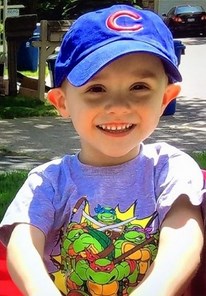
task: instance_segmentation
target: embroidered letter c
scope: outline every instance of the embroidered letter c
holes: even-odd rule
[[[123,17],[128,17],[132,19],[133,20],[140,20],[141,18],[141,16],[134,12],[126,10],[124,10],[116,12],[109,17],[108,18],[106,21],[106,26],[112,30],[117,31],[137,31],[143,28],[144,27],[140,24],[135,24],[131,26],[126,26],[118,25],[117,22],[118,18]]]

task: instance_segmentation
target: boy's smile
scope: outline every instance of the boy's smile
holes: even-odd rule
[[[81,145],[80,160],[84,163],[101,166],[109,165],[113,165],[125,162],[137,156],[139,152],[140,144],[145,139],[153,132],[165,107],[169,102],[173,98],[178,94],[170,90],[175,85],[168,85],[168,79],[165,73],[161,60],[153,55],[141,53],[135,53],[126,55],[114,61],[105,67],[100,71],[87,83],[80,87],[75,87],[65,80],[61,89],[56,89],[57,96],[54,89],[54,96],[50,94],[49,99],[57,108],[64,117],[71,116],[72,121],[75,128],[80,137]]]
[[[97,128],[99,128],[104,132],[108,134],[110,136],[124,136],[125,133],[127,133],[132,130],[135,126],[135,125],[127,123],[121,123],[123,124],[117,123],[113,123],[105,125],[107,124],[98,125]]]

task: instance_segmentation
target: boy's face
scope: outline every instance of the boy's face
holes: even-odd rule
[[[75,87],[66,81],[63,85],[61,89],[54,89],[49,94],[49,99],[57,108],[63,117],[71,116],[72,121],[76,130],[80,137],[81,145],[80,160],[85,163],[95,165],[113,165],[125,162],[135,157],[139,152],[140,143],[144,140],[149,137],[156,127],[163,112],[167,104],[179,94],[179,86],[175,85],[168,85],[168,80],[163,67],[161,60],[153,55],[141,53],[124,56],[116,60],[104,68],[99,72],[87,83],[80,87]]]

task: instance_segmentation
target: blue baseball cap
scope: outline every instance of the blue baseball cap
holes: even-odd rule
[[[54,81],[55,79],[55,87],[59,87],[66,78],[72,85],[77,87],[81,86],[87,82],[99,71],[111,62],[124,55],[131,53],[147,53],[152,54],[158,57],[162,60],[165,70],[170,82],[183,81],[178,69],[178,63],[174,47],[174,41],[171,33],[160,17],[156,14],[148,10],[139,9],[126,5],[116,5],[103,9],[87,13],[78,18],[72,25],[68,31],[64,36],[55,64]]]

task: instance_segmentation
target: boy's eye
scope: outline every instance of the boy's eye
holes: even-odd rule
[[[148,86],[142,83],[137,83],[131,86],[131,90],[143,90],[148,89]]]
[[[91,86],[88,90],[87,92],[91,92],[95,93],[104,92],[105,91],[103,87],[104,86],[98,85],[93,85],[95,86]]]

